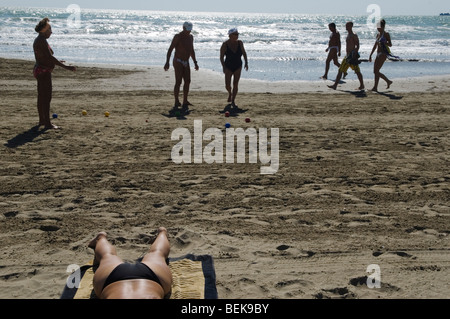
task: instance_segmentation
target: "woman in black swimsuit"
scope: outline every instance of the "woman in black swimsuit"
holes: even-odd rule
[[[167,237],[167,230],[161,226],[158,231],[158,235],[148,252],[141,261],[134,264],[125,263],[121,258],[117,256],[116,249],[108,242],[106,233],[101,232],[87,245],[94,250],[95,254],[94,264],[98,265],[93,281],[94,290],[98,298],[103,299],[162,299],[170,293],[172,284],[172,274],[170,269],[166,262],[170,251],[170,244]]]
[[[229,94],[228,101],[233,107],[237,108],[235,101],[238,91],[238,86],[241,75],[242,68],[243,64],[241,58],[243,56],[245,60],[245,68],[248,72],[248,61],[246,52],[242,41],[238,40],[239,34],[238,30],[234,28],[228,31],[229,36],[229,40],[223,43],[220,52],[220,59],[223,69],[225,76],[225,81],[226,89]],[[233,77],[233,89],[231,86],[231,82]]]

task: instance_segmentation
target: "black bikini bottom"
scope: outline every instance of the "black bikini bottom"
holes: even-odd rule
[[[123,263],[117,266],[111,273],[106,280],[103,289],[109,285],[116,282],[126,280],[141,279],[150,280],[155,282],[161,285],[161,283],[157,276],[145,263],[138,262],[134,264],[127,263]]]

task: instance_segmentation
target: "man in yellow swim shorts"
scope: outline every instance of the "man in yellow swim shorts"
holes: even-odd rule
[[[346,73],[349,68],[355,71],[358,77],[360,84],[359,90],[364,90],[365,88],[362,75],[359,66],[359,62],[358,60],[360,56],[359,54],[360,44],[358,35],[353,32],[353,22],[347,22],[346,27],[348,34],[346,41],[346,48],[347,54],[342,62],[334,85],[328,87],[336,90],[339,83],[342,77],[342,74]]]

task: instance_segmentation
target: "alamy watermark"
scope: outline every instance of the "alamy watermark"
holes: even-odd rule
[[[378,24],[382,17],[381,12],[381,8],[379,5],[375,4],[370,4],[367,8],[367,13],[371,13],[370,14],[367,19],[366,24],[369,30],[374,31],[376,31],[377,27]]]
[[[73,28],[77,29],[81,28],[81,9],[79,5],[75,4],[71,4],[66,8],[66,12],[70,14],[68,18],[67,19],[67,25],[69,28]]]
[[[381,288],[381,269],[379,265],[375,264],[372,264],[367,267],[366,272],[370,274],[367,279],[366,283],[368,288],[373,289],[373,288],[377,288],[377,289]]]
[[[67,267],[66,272],[70,273],[66,281],[66,286],[70,289],[74,289],[74,288],[78,289],[80,288],[81,278],[81,271],[80,266],[75,264],[72,264]]]
[[[257,129],[253,128],[227,128],[224,136],[223,131],[218,128],[209,128],[204,131],[202,120],[195,120],[193,136],[187,128],[178,128],[173,131],[171,137],[171,141],[180,141],[172,148],[171,157],[172,161],[177,164],[186,163],[193,163],[198,164],[205,163],[212,164],[214,163],[221,164],[225,162],[229,164],[238,163],[246,163],[247,156],[249,163],[255,164],[259,162],[263,165],[260,169],[261,174],[277,174],[279,167],[279,128],[270,128],[270,143],[268,139],[268,128],[262,128]],[[204,141],[210,142],[203,148]],[[248,157],[246,151],[247,149],[247,138],[248,140]],[[268,151],[270,145],[270,155]]]

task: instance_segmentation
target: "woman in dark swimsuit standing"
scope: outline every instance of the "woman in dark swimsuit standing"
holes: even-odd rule
[[[223,43],[220,52],[220,60],[223,67],[223,71],[225,75],[225,80],[226,90],[228,91],[229,95],[228,101],[233,107],[237,108],[235,101],[238,91],[238,87],[242,69],[243,64],[241,58],[243,56],[245,60],[245,68],[248,72],[248,61],[246,52],[242,41],[238,40],[239,34],[238,30],[234,28],[228,31],[229,36],[229,40]],[[233,77],[233,89],[231,86],[231,82]]]

